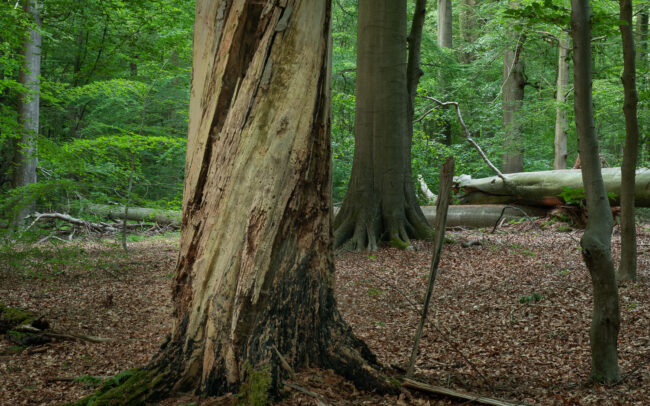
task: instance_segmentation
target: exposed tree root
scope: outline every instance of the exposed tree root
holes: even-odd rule
[[[358,202],[351,204],[344,204],[335,219],[334,230],[335,248],[344,248],[356,251],[370,251],[377,250],[380,241],[384,241],[393,246],[404,249],[411,245],[410,239],[430,239],[432,230],[417,204],[405,204],[400,208],[391,210],[382,206],[378,199],[363,199],[366,203]]]

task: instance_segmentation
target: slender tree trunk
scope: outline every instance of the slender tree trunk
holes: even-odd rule
[[[570,44],[566,34],[562,33],[558,39],[558,47],[559,51],[558,62],[558,68],[556,92],[556,118],[554,148],[555,155],[554,164],[554,169],[566,169],[568,152],[567,147],[568,121],[568,114],[565,106],[569,87],[569,72]]]
[[[329,33],[331,6],[328,0],[289,0],[284,8],[273,0],[198,0],[196,9],[193,76],[180,252],[174,284],[174,327],[169,341],[144,371],[102,397],[113,400],[123,394],[114,404],[132,404],[127,401],[163,398],[169,391],[194,391],[209,395],[237,392],[250,370],[269,370],[276,392],[283,376],[282,357],[294,369],[311,365],[334,370],[368,389],[385,385],[365,360],[375,361],[364,343],[354,337],[338,312],[334,295],[334,268],[332,252],[330,166],[330,98]]]
[[[463,43],[463,47],[466,47],[471,44],[476,40],[476,13],[474,9],[478,4],[478,0],[462,0],[461,3],[459,13],[459,18],[460,36]],[[475,57],[473,53],[465,50],[461,54],[460,59],[463,64],[469,64],[473,61]]]
[[[349,188],[340,211],[335,220],[335,246],[350,243],[352,249],[377,249],[379,240],[392,241],[398,245],[409,244],[409,238],[427,238],[430,234],[430,228],[417,202],[411,171],[409,107],[409,92],[407,88],[406,61],[406,0],[359,0],[359,8],[357,60],[357,76],[355,136],[355,152]]]
[[[437,39],[439,47],[448,48],[452,48],[452,25],[453,21],[452,16],[452,4],[451,0],[438,0],[437,18],[438,16],[437,25]]]
[[[502,172],[506,173],[523,172],[523,152],[521,130],[522,132],[522,124],[519,115],[523,103],[525,82],[524,71],[524,64],[521,58],[521,53],[523,49],[522,41],[517,41],[515,49],[507,49],[504,53],[503,79],[504,79],[502,100],[503,110],[503,122],[505,134],[504,139],[504,153],[502,159]]]
[[[23,65],[19,74],[19,81],[28,91],[20,97],[18,108],[18,115],[22,128],[21,136],[17,141],[14,157],[14,164],[13,187],[20,187],[26,186],[37,182],[37,138],[39,127],[40,85],[41,51],[42,37],[40,32],[41,22],[39,0],[23,0],[23,10],[33,18],[34,27],[29,32],[29,36],[26,40],[23,47]],[[25,218],[33,208],[31,203],[20,208],[14,219],[15,226],[21,226]],[[25,200],[29,202],[30,198],[26,196]]]
[[[452,5],[451,0],[438,0],[437,17],[437,42],[439,47],[444,48],[452,48],[453,41],[452,40]],[[439,97],[445,98],[448,90],[448,81],[449,77],[445,69],[441,68],[438,73],[438,93],[440,93]],[[453,140],[451,130],[451,122],[447,119],[443,119],[442,126],[442,133],[444,134],[445,140],[444,141],[445,145],[451,145]]]
[[[622,280],[635,280],[637,272],[636,234],[634,209],[635,205],[635,174],[638,156],[639,130],[637,116],[637,108],[638,98],[636,88],[635,50],[632,26],[632,0],[620,0],[620,20],[628,23],[620,25],[622,40],[624,63],[624,68],[622,79],[624,90],[624,103],[623,110],[625,117],[626,134],[623,161],[621,168],[622,175],[621,184],[621,259],[618,270],[617,279]]]
[[[426,0],[416,0],[416,3],[411,27],[411,31],[407,39],[408,44],[407,81],[407,89],[409,97],[409,121],[410,135],[411,139],[413,127],[414,106],[419,80],[423,74],[420,66],[421,54],[422,34],[426,13]]]
[[[591,276],[593,292],[593,311],[590,338],[592,365],[591,375],[593,380],[609,383],[615,382],[621,379],[617,356],[617,340],[620,323],[620,313],[617,286],[611,252],[611,235],[613,223],[612,215],[602,179],[597,139],[595,134],[592,98],[592,63],[589,0],[571,0],[572,15],[571,20],[573,41],[574,80],[575,96],[574,109],[588,216],[587,227],[581,240],[582,254]]]

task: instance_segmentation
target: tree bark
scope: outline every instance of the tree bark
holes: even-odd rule
[[[524,64],[520,56],[523,48],[522,41],[518,40],[514,49],[507,49],[504,54],[503,81],[504,79],[502,101],[503,110],[504,140],[504,153],[502,157],[502,172],[506,173],[523,172],[523,155],[522,138],[521,134],[522,128],[521,120],[519,116],[522,107],[524,96],[525,79],[524,74]]]
[[[558,39],[558,48],[559,52],[558,59],[558,70],[556,92],[556,118],[555,131],[554,150],[555,154],[554,161],[554,169],[566,169],[568,153],[567,146],[568,122],[568,114],[565,106],[567,97],[567,93],[569,90],[569,72],[570,44],[566,34],[561,33]]]
[[[624,103],[623,110],[625,118],[626,135],[623,160],[621,168],[621,258],[617,275],[617,280],[635,280],[637,264],[635,217],[634,209],[635,205],[635,176],[638,154],[639,130],[637,116],[637,108],[638,98],[636,88],[635,50],[632,26],[632,0],[620,0],[620,20],[628,23],[620,25],[622,40],[624,64],[622,79],[624,90]]]
[[[356,113],[355,130],[355,151],[349,187],[340,212],[335,221],[335,246],[349,244],[353,250],[376,249],[380,240],[393,241],[400,245],[409,243],[410,238],[427,238],[430,234],[430,228],[417,202],[411,172],[411,159],[408,114],[409,97],[406,78],[406,2],[391,0],[359,0],[358,27]]]
[[[581,240],[582,254],[591,276],[593,293],[593,312],[590,333],[591,359],[591,378],[596,381],[610,383],[620,380],[621,376],[618,364],[617,341],[620,324],[620,313],[617,286],[611,252],[611,236],[613,221],[610,207],[606,194],[601,172],[598,145],[594,125],[592,97],[592,63],[589,0],[571,0],[572,15],[571,19],[573,42],[574,77],[575,97],[574,108],[588,217],[586,229]]]
[[[453,21],[452,16],[452,4],[451,0],[438,0],[438,5],[437,14],[438,18],[437,23],[437,36],[438,46],[442,48],[452,48],[452,25]]]
[[[174,283],[174,322],[172,335],[144,371],[139,371],[111,394],[124,396],[116,404],[127,404],[130,399],[154,401],[172,391],[196,391],[210,396],[237,391],[251,369],[270,372],[273,382],[271,390],[277,392],[283,374],[281,357],[295,369],[311,365],[336,371],[364,389],[389,388],[371,366],[375,361],[373,354],[352,333],[339,314],[334,295],[334,267],[331,242],[330,131],[330,79],[329,52],[330,2],[291,0],[285,2],[250,0],[228,1],[198,0],[196,9],[193,76],[180,250]]]
[[[463,42],[463,47],[466,47],[471,44],[476,40],[476,14],[474,9],[478,4],[478,0],[462,0],[461,3],[459,13],[459,18],[460,36]],[[473,61],[475,57],[474,53],[466,50],[461,52],[460,59],[463,64],[469,64]]]
[[[27,90],[26,94],[21,95],[18,107],[18,117],[22,127],[21,135],[17,142],[14,157],[14,164],[13,187],[23,187],[37,182],[37,138],[39,127],[40,86],[41,52],[42,37],[40,32],[41,22],[39,0],[23,0],[23,10],[32,17],[34,26],[29,30],[29,36],[25,41],[23,48],[23,65],[19,74],[19,81]],[[24,200],[29,203],[19,209],[14,218],[14,225],[22,226],[26,217],[32,209],[31,197],[26,196]]]
[[[564,188],[580,189],[584,187],[581,170],[555,170],[553,171],[525,172],[506,175],[507,185],[497,176],[485,178],[463,180],[458,183],[461,193],[457,195],[460,204],[502,204],[517,203],[527,205],[551,207],[563,203],[561,196]],[[642,168],[636,171],[635,182],[635,207],[650,207],[650,169]],[[620,205],[621,183],[621,168],[603,168],[601,172],[607,193],[612,193],[610,200],[613,205]]]

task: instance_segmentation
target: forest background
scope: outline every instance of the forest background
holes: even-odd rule
[[[22,130],[17,107],[22,93],[30,93],[19,81],[24,41],[35,22],[15,1],[0,1],[0,166],[0,213],[7,225],[16,211],[34,203],[39,211],[67,212],[84,218],[88,204],[101,203],[172,209],[181,209],[192,58],[193,0],[87,0],[43,0],[41,33],[40,124],[37,140],[38,183],[16,188],[12,185],[13,158]],[[503,155],[513,148],[523,152],[524,171],[553,170],[556,109],[560,109],[568,115],[568,160],[570,168],[578,155],[573,112],[572,72],[565,104],[556,101],[559,41],[568,31],[568,16],[557,11],[569,6],[560,0],[520,1],[518,10],[508,1],[452,1],[452,47],[438,46],[436,2],[429,2],[423,31],[421,68],[424,72],[417,94],[459,102],[470,132],[498,168]],[[594,69],[593,92],[596,129],[604,162],[609,166],[621,166],[625,133],[621,76],[623,65],[617,1],[592,0]],[[343,201],[351,171],[354,148],[356,40],[357,0],[335,0],[333,6],[333,73],[332,126],[333,198],[335,206]],[[437,109],[427,98],[417,97],[415,103],[412,165],[414,177],[421,175],[432,190],[437,190],[438,170],[446,156],[455,156],[457,173],[480,177],[493,175],[475,150],[469,147],[452,111]],[[638,113],[641,138],[638,167],[647,167],[650,156],[647,140],[650,130],[647,18],[650,2],[634,1],[637,62]],[[514,146],[503,123],[504,51],[517,48],[522,72],[524,97],[519,115],[519,139]],[[423,204],[427,199],[418,192]]]

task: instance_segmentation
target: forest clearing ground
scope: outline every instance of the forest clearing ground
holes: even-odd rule
[[[499,399],[537,404],[644,405],[650,403],[650,225],[638,227],[639,281],[620,288],[622,323],[619,339],[619,355],[624,381],[615,387],[587,384],[590,362],[588,333],[591,314],[590,278],[579,253],[580,232],[559,232],[553,229],[522,231],[531,225],[525,223],[505,227],[493,234],[472,230],[449,232],[456,242],[444,246],[429,317],[439,328],[425,327],[416,368],[416,380]],[[93,391],[89,376],[108,376],[145,363],[155,353],[171,327],[170,285],[175,265],[178,235],[132,242],[128,256],[115,243],[89,241],[55,245],[48,243],[22,251],[0,251],[0,300],[7,305],[27,308],[47,317],[55,331],[93,335],[115,340],[107,343],[60,340],[38,347],[18,349],[4,338],[0,339],[0,405],[54,405],[77,399]],[[337,256],[337,296],[343,316],[386,366],[406,367],[418,318],[411,303],[422,304],[431,258],[431,243],[415,242],[415,252],[386,248],[370,253],[340,252]],[[429,397],[416,393],[391,398],[360,394],[349,384],[326,371],[309,371],[298,375],[297,383],[318,395],[328,404],[456,404],[450,399]],[[315,404],[314,398],[293,390],[283,405]],[[617,227],[613,238],[614,256],[617,262],[620,238]],[[166,401],[165,405],[191,403],[192,397]],[[461,242],[471,240],[481,243],[465,248]],[[216,399],[204,404],[222,404]]]

